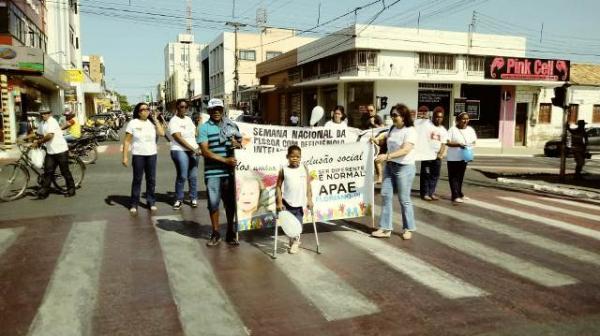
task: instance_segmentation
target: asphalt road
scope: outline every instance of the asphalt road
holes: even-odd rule
[[[453,206],[448,199],[447,180],[440,181],[439,193],[444,199],[429,203],[414,197],[418,230],[408,242],[396,234],[384,241],[368,237],[372,223],[366,218],[317,224],[322,254],[315,254],[315,237],[310,225],[305,226],[300,254],[288,256],[282,240],[276,261],[271,259],[272,231],[244,232],[238,249],[223,244],[213,249],[205,247],[209,226],[202,180],[200,205],[196,210],[186,205],[179,211],[170,210],[175,171],[166,148],[161,145],[157,186],[159,211],[153,216],[143,208],[137,217],[130,217],[126,206],[131,180],[131,170],[121,166],[118,146],[109,146],[94,165],[88,167],[84,184],[73,199],[54,194],[42,202],[30,196],[0,206],[0,335],[42,334],[150,335],[594,335],[600,331],[600,208],[598,204],[497,188],[496,183],[475,170],[469,170],[465,192],[471,199],[461,206]],[[539,168],[553,163],[544,158],[479,158],[472,164]],[[395,227],[398,233],[401,221],[396,203]]]

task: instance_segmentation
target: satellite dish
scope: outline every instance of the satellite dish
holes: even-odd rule
[[[324,109],[320,106],[316,106],[312,109],[310,121],[310,125],[313,126],[316,124],[323,118],[324,114]]]
[[[302,224],[298,220],[291,212],[287,211],[281,211],[278,215],[278,224],[283,230],[286,235],[291,238],[298,237],[302,232]]]

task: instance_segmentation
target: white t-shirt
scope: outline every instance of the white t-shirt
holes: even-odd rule
[[[177,116],[173,116],[170,120],[169,125],[169,134],[180,133],[182,138],[193,148],[196,149],[198,145],[197,146],[196,139],[196,127],[190,117],[181,118]],[[171,141],[171,145],[170,150],[181,151],[186,151],[189,149],[182,147],[173,136],[173,141]]]
[[[68,150],[68,146],[66,141],[63,136],[63,133],[58,123],[55,118],[51,117],[46,121],[42,121],[38,129],[37,128],[37,133],[44,136],[48,134],[54,134],[51,140],[43,144],[45,145],[48,154],[59,154],[64,152]]]
[[[132,144],[131,151],[133,155],[139,155],[148,156],[157,154],[156,133],[156,126],[148,120],[143,121],[139,119],[133,119],[127,124],[126,133],[132,134]]]
[[[282,197],[291,207],[304,207],[307,202],[307,169],[301,165],[296,168],[291,168],[287,165],[282,167],[284,176],[282,188]]]
[[[477,139],[475,131],[472,127],[468,126],[464,129],[458,129],[455,125],[449,129],[448,134],[448,142],[459,143],[464,145],[473,147]],[[458,147],[448,147],[447,157],[447,161],[463,161],[462,152],[462,148]]]
[[[439,153],[442,144],[446,144],[448,137],[448,132],[443,125],[437,126],[436,127],[432,122],[429,127],[430,127],[429,131],[429,135],[428,137],[432,148],[436,154]]]
[[[402,147],[404,143],[411,143],[416,146],[417,137],[417,133],[415,127],[406,127],[398,128],[394,126],[387,136],[387,143],[388,153],[392,153],[398,150]],[[398,157],[388,160],[394,162],[401,164],[407,165],[415,163],[415,157],[414,146],[413,149],[407,154],[403,156]]]
[[[346,128],[348,127],[347,123],[347,119],[340,122],[341,123],[336,123],[332,120],[327,121],[324,125],[324,127],[339,129]]]

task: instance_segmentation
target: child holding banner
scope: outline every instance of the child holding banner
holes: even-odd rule
[[[301,149],[298,145],[293,145],[288,147],[286,158],[288,159],[288,165],[282,168],[279,173],[276,189],[277,209],[279,211],[287,210],[295,216],[301,224],[302,223],[304,214],[303,209],[305,205],[309,209],[313,209],[312,192],[310,182],[310,176],[306,166],[301,166]],[[298,252],[300,241],[300,236],[290,238],[290,244],[289,253],[294,254]]]

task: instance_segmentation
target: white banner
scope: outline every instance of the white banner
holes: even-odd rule
[[[359,145],[353,143],[345,144],[302,148],[302,162],[308,169],[311,180],[315,220],[320,221],[367,216],[371,215],[374,197],[373,190],[373,147],[366,143]],[[238,162],[236,169],[236,192],[238,224],[238,231],[248,230],[274,226],[276,211],[275,189],[278,173],[282,166],[287,165],[286,152],[281,151],[270,155],[266,154],[257,154],[247,150],[236,150],[235,155]],[[304,209],[304,222],[311,222],[310,212]]]
[[[358,129],[350,127],[342,129],[338,129],[322,127],[296,127],[269,125],[264,125],[240,122],[236,122],[242,135],[242,144],[244,148],[254,153],[263,153],[267,154],[285,150],[292,145],[297,145],[303,149],[307,147],[351,143],[356,142],[361,131]]]

